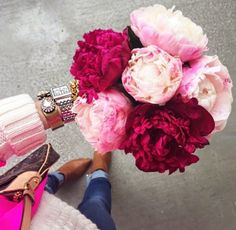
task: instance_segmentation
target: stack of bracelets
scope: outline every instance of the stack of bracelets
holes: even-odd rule
[[[53,130],[63,126],[66,123],[72,122],[75,118],[75,114],[71,111],[73,104],[73,103],[76,99],[78,95],[78,82],[79,81],[75,80],[68,85],[64,85],[54,88],[52,88],[48,91],[42,91],[38,93],[37,97],[40,102],[41,100],[41,108],[44,115],[50,128]]]

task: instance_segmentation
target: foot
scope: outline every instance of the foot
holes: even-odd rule
[[[105,155],[103,152],[103,154],[96,152],[94,152],[93,160],[92,165],[90,171],[92,173],[97,170],[102,170],[108,173],[109,171],[111,161],[112,153],[110,152],[105,153]]]
[[[87,170],[91,163],[91,159],[87,158],[80,158],[82,159],[78,159],[72,160],[66,163],[57,170],[65,176],[65,181],[77,179],[81,177],[85,172]]]

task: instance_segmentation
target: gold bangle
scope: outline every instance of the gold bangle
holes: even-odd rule
[[[78,80],[74,80],[70,82],[70,90],[72,94],[72,96],[71,96],[73,101],[75,101],[77,99],[79,91],[78,88]]]

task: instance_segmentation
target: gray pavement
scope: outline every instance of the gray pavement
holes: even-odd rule
[[[162,1],[144,0],[121,1],[98,0],[83,1],[79,0],[0,0],[0,98],[28,92],[33,98],[40,89],[44,89],[64,83],[70,79],[69,70],[77,40],[86,32],[95,28],[113,28],[121,31],[129,22],[129,14],[133,9],[155,3],[165,4],[168,8],[174,5],[198,24],[202,26],[209,39],[209,54],[218,54],[223,63],[228,66],[232,79],[236,81],[236,26],[236,0],[230,0],[177,0],[173,1],[169,0]],[[225,130],[221,133],[214,136],[210,146],[198,152],[200,162],[188,168],[184,174],[176,173],[170,176],[164,174],[152,173],[146,174],[139,171],[135,168],[133,158],[121,152],[115,152],[111,172],[111,179],[113,187],[113,215],[119,229],[128,230],[230,230],[236,229],[236,111],[234,102],[232,113]],[[92,156],[90,147],[83,138],[75,124],[71,124],[54,132],[48,131],[48,139],[62,156],[55,168],[67,160],[84,156]],[[58,193],[59,197],[76,207],[84,190],[84,180],[77,183],[68,185]],[[7,168],[14,164],[18,159],[12,158]],[[234,87],[234,96],[236,91]]]

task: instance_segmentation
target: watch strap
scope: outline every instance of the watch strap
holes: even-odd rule
[[[64,126],[64,124],[59,112],[58,108],[56,108],[53,112],[49,113],[47,113],[43,112],[47,120],[47,122],[51,129],[54,130],[63,126]]]
[[[58,128],[63,126],[64,125],[60,111],[59,107],[55,104],[54,100],[50,97],[44,97],[41,101],[41,108],[48,125],[52,130],[54,130]]]
[[[63,123],[68,123],[74,121],[75,117],[75,114],[71,111],[73,104],[73,103],[72,99],[64,98],[66,99],[61,99],[55,102],[57,103],[57,104],[60,108],[62,119],[65,122]]]
[[[51,95],[54,100],[59,107],[61,112],[61,116],[64,123],[68,123],[74,121],[75,117],[75,115],[72,111],[73,102],[72,93],[69,86],[68,85],[64,85],[56,88],[52,88],[51,91]]]

